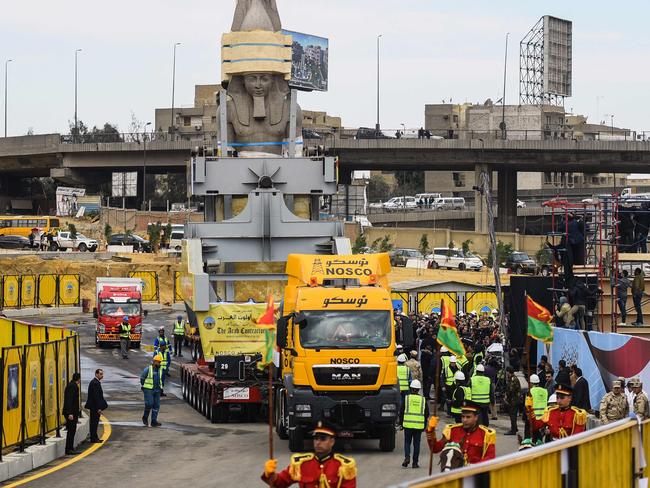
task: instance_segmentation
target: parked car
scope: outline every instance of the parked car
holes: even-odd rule
[[[415,249],[395,249],[390,255],[391,265],[395,267],[405,267],[409,259],[423,259],[423,256],[421,252]]]
[[[551,249],[545,248],[538,256],[537,268],[536,273],[543,276],[549,276],[553,273],[554,263],[554,258],[553,253]]]
[[[114,234],[110,236],[108,241],[108,245],[116,245],[133,246],[133,250],[137,252],[152,252],[151,246],[149,241],[137,235],[133,234]]]
[[[23,236],[13,235],[0,235],[0,248],[5,249],[31,249],[29,239]]]
[[[461,197],[442,197],[437,199],[433,203],[432,208],[437,211],[442,210],[463,210],[465,207],[465,199]]]
[[[178,251],[182,251],[182,241],[184,238],[184,227],[179,228],[172,228],[172,232],[170,238],[169,248]]]
[[[403,197],[395,197],[390,200],[384,204],[384,209],[390,212],[390,211],[409,210],[417,208],[417,202],[415,197],[409,196]]]
[[[99,244],[97,240],[88,238],[81,233],[77,233],[73,239],[72,237],[72,233],[68,231],[59,231],[53,238],[51,246],[51,250],[65,250],[70,249],[77,250],[81,252],[87,252],[85,251],[95,252],[97,249]]]
[[[390,139],[393,138],[384,134],[384,133],[373,128],[360,127],[357,131],[355,139]]]
[[[512,252],[508,257],[505,263],[505,267],[511,272],[516,274],[519,273],[528,273],[532,274],[536,273],[537,265],[534,260],[530,258],[528,254],[524,252]]]
[[[484,264],[481,258],[471,253],[465,253],[462,249],[452,248],[434,248],[433,253],[427,256],[429,263],[428,267],[435,269],[442,268],[464,270],[470,270],[479,271],[483,268]]]

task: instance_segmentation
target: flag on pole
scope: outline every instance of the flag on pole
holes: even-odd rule
[[[529,296],[527,296],[527,309],[528,335],[545,343],[549,343],[553,342],[553,328],[550,324],[552,318],[550,312],[545,308],[537,303]]]
[[[457,330],[454,316],[452,313],[450,308],[445,304],[444,300],[441,300],[441,321],[437,336],[438,343],[444,346],[456,356],[465,356],[466,352]]]
[[[274,303],[273,298],[270,294],[267,300],[267,307],[264,313],[257,321],[257,325],[265,329],[265,347],[262,359],[258,364],[258,368],[262,369],[273,362],[276,343],[276,329],[274,311]]]

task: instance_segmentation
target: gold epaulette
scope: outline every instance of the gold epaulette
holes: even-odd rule
[[[479,428],[483,430],[485,434],[484,440],[484,444],[490,445],[491,444],[495,444],[496,442],[496,431],[487,427],[480,425],[479,424]]]
[[[587,422],[587,417],[588,415],[586,411],[582,409],[572,406],[571,408],[574,412],[574,423],[581,426],[586,424]]]
[[[447,424],[444,429],[441,435],[449,441],[450,439],[451,434],[451,430],[455,427],[462,427],[462,423],[458,423],[460,424]]]
[[[357,474],[356,461],[352,458],[343,456],[337,453],[334,454],[334,459],[338,460],[341,464],[340,468],[339,466],[338,476],[346,480],[352,480],[356,478]]]
[[[314,459],[315,455],[312,453],[299,453],[291,456],[289,468],[289,473],[293,481],[301,481],[301,465],[305,462]]]
[[[559,408],[558,406],[553,406],[549,407],[546,407],[543,414],[542,419],[543,422],[548,422],[550,416],[550,412]]]

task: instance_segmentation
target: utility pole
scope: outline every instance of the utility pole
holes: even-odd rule
[[[377,37],[377,104],[376,102],[377,108],[376,133],[378,137],[380,133],[380,72],[380,40],[384,34],[379,34]]]
[[[506,94],[507,72],[508,43],[509,35],[509,31],[506,35],[505,51],[504,64],[503,87],[502,106],[502,120],[500,125],[502,141],[506,139],[506,131],[505,114]]]
[[[175,124],[174,106],[175,98],[175,85],[176,63],[176,47],[182,44],[178,42],[173,45],[173,65],[172,88],[172,92],[171,115],[171,122],[170,127],[173,135]]]
[[[142,190],[143,194],[142,211],[146,210],[146,154],[147,132],[147,127],[151,125],[151,122],[147,122],[144,127],[143,142],[143,167]]]
[[[7,114],[8,92],[8,65],[13,59],[9,59],[5,61],[5,71],[4,102],[4,137],[7,138]]]
[[[78,111],[77,113],[78,105],[78,53],[82,51],[82,49],[77,49],[75,52],[75,85],[74,94],[75,98],[74,107],[74,115],[75,131],[75,135],[77,136],[79,135],[78,118]]]

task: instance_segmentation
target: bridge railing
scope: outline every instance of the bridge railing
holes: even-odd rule
[[[397,485],[393,488],[415,488],[477,486],[488,488],[523,486],[556,487],[564,486],[573,487],[633,487],[641,476],[647,476],[648,469],[644,460],[650,457],[650,420],[641,425],[628,418],[580,434],[475,465]]]
[[[336,146],[336,140],[355,139],[405,139],[440,140],[444,139],[459,140],[500,140],[504,138],[510,140],[550,141],[555,140],[584,140],[607,141],[650,142],[650,131],[632,131],[616,129],[585,133],[581,131],[558,128],[527,130],[507,130],[504,134],[501,130],[439,129],[429,129],[422,132],[418,129],[397,129],[385,128],[378,132],[374,129],[362,128],[328,128],[323,130],[303,129],[303,138],[307,145],[319,144]],[[61,135],[61,144],[129,143],[189,141],[214,145],[218,144],[219,134],[215,131],[180,130],[174,133],[162,132],[113,133],[97,132],[85,134],[71,134]]]

